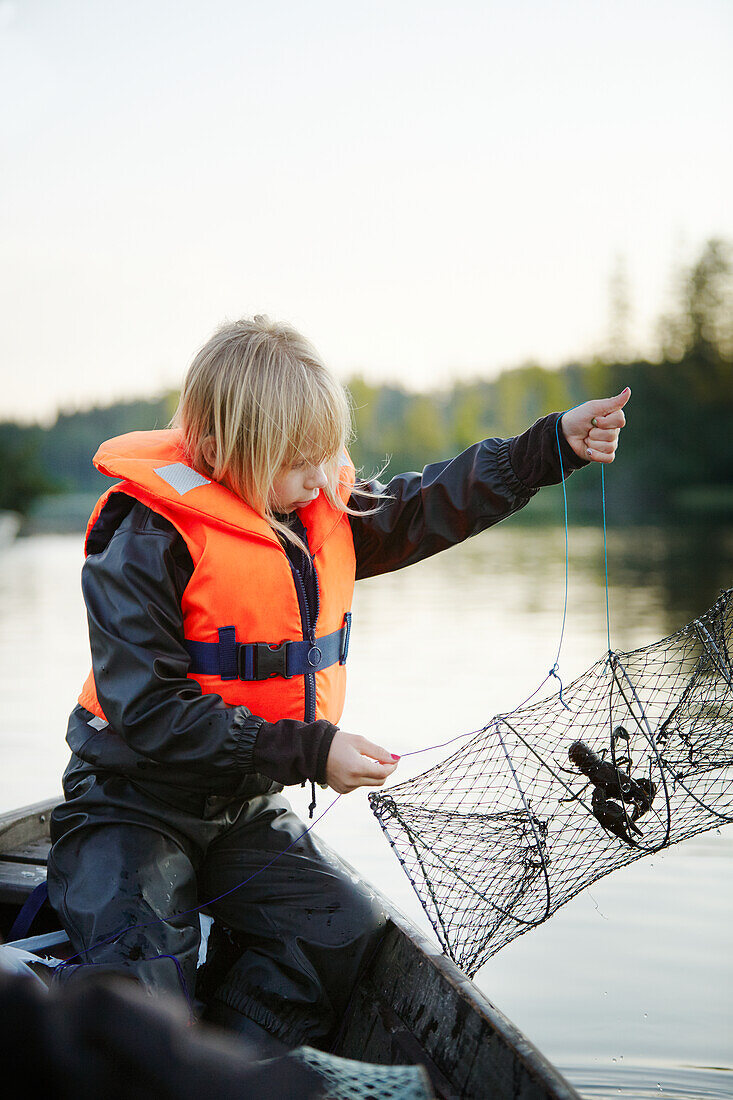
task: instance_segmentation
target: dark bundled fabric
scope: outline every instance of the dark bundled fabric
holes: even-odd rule
[[[259,1062],[257,1051],[242,1041],[201,1025],[189,1027],[179,1005],[164,998],[153,1002],[137,985],[121,977],[88,970],[82,981],[46,992],[28,977],[0,973],[0,1059],[6,1079],[21,1094],[48,1096],[58,1100],[174,1100],[198,1100],[209,1095],[221,1100],[241,1100],[245,1097],[276,1097],[280,1100],[314,1100],[325,1095],[324,1079],[314,1068],[286,1056]]]

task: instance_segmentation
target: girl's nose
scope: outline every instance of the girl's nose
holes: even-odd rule
[[[323,464],[316,467],[312,467],[308,479],[308,487],[322,489],[327,485],[327,479]]]

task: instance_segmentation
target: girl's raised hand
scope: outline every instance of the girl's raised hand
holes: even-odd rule
[[[396,769],[399,758],[362,737],[338,730],[333,738],[326,763],[326,781],[329,786],[340,794],[348,793],[361,786],[382,786],[385,781]]]
[[[576,455],[589,461],[604,463],[613,462],[618,444],[619,434],[626,422],[623,407],[631,396],[631,389],[627,386],[620,394],[612,398],[589,401],[563,414],[561,421],[561,428],[569,445]]]

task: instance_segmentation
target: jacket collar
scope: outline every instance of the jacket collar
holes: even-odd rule
[[[175,509],[279,544],[277,536],[266,520],[242,499],[221,484],[202,475],[189,464],[179,428],[136,432],[112,438],[101,445],[93,459],[94,465],[104,474],[130,482],[147,496],[164,501]],[[298,513],[307,530],[312,553],[316,552],[334,528],[340,516],[323,495],[319,494],[317,499]],[[345,472],[349,486],[353,483],[353,468],[347,455]]]

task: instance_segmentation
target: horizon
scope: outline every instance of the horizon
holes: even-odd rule
[[[658,366],[678,360],[666,360],[660,357],[637,357],[616,361],[599,357],[584,361],[570,360],[554,365],[531,361],[505,366],[490,376],[482,374],[456,376],[442,384],[438,383],[427,388],[416,388],[408,382],[388,378],[373,380],[358,372],[338,379],[348,390],[350,383],[358,380],[376,388],[394,389],[405,393],[410,396],[438,396],[447,394],[456,387],[495,383],[505,375],[525,370],[539,370],[551,373],[559,373],[572,368],[592,368],[600,364],[610,367],[629,367],[641,365]],[[115,395],[83,405],[58,406],[43,418],[27,419],[21,416],[0,416],[0,423],[13,424],[21,428],[40,427],[45,429],[51,427],[61,417],[70,417],[101,411],[112,407],[142,403],[154,403],[178,394],[181,387],[170,386],[159,390]]]

